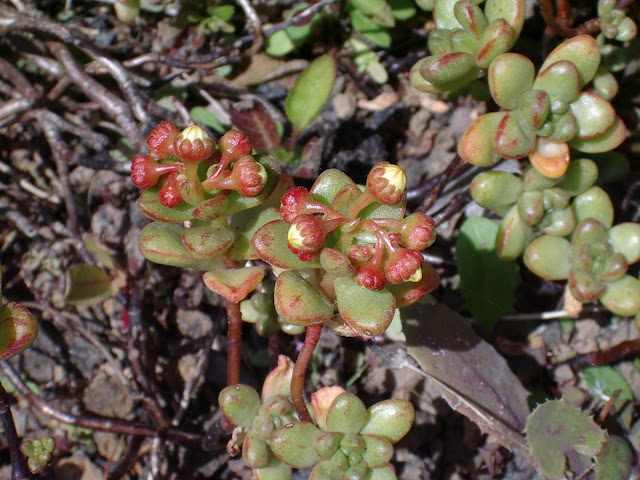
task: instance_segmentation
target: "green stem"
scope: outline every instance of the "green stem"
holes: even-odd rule
[[[307,409],[306,403],[304,399],[304,384],[306,372],[311,357],[320,338],[323,324],[308,326],[306,329],[305,340],[294,365],[291,383],[291,396],[293,404],[300,421],[307,422],[312,422],[311,418]]]

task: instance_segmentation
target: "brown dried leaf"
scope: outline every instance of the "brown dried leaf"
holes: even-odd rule
[[[528,457],[528,449],[522,432],[530,411],[527,402],[528,392],[508,367],[506,361],[492,346],[477,335],[461,316],[444,306],[420,301],[402,310],[401,317],[409,354],[418,362],[427,377],[433,381],[452,408],[472,420],[483,432],[491,435],[502,445]]]

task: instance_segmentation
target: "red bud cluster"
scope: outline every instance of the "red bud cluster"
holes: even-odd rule
[[[156,159],[165,158],[174,155],[174,141],[179,132],[178,128],[171,121],[164,121],[158,125],[152,130],[147,139],[147,144],[150,155]]]
[[[384,204],[395,204],[400,202],[403,198],[406,188],[406,176],[400,167],[386,162],[381,162],[373,166],[368,175],[366,184],[367,188],[376,200]]]
[[[421,278],[421,267],[424,261],[422,254],[415,250],[402,248],[398,248],[390,253],[384,268],[386,280],[393,284],[398,284],[409,280],[418,282]]]
[[[208,158],[213,154],[215,146],[212,138],[200,127],[195,124],[186,128],[179,134],[175,137],[174,144],[175,155],[181,160],[186,163],[198,163]]]
[[[160,164],[147,155],[137,155],[132,160],[132,170],[131,174],[133,183],[139,188],[145,190],[154,186],[158,181],[161,176],[167,173],[179,171],[182,167],[178,164]]]
[[[405,218],[402,228],[402,244],[407,248],[420,251],[426,249],[434,243],[436,235],[435,232],[435,223],[432,218],[422,213],[413,213]]]

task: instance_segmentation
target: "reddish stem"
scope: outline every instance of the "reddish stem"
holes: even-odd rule
[[[227,316],[227,323],[228,327],[227,336],[228,343],[227,348],[227,385],[235,385],[240,383],[241,344],[242,330],[242,321],[240,307],[240,303],[227,300],[226,304]]]
[[[300,421],[305,422],[312,422],[304,398],[304,384],[306,371],[314,350],[320,338],[323,324],[317,325],[311,325],[306,328],[305,340],[294,365],[291,383],[291,396],[293,404]]]

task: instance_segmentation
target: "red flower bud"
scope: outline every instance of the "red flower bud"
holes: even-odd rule
[[[385,264],[385,274],[387,281],[393,284],[398,284],[408,280],[415,282],[421,280],[421,267],[424,261],[422,254],[415,250],[398,248],[391,252]]]
[[[222,154],[229,157],[229,161],[233,161],[242,157],[245,156],[251,155],[252,151],[252,145],[249,139],[245,133],[239,130],[229,130],[222,136],[218,142],[218,146]]]
[[[175,180],[176,176],[176,172],[172,172],[168,180],[167,184],[162,187],[159,192],[159,199],[161,204],[167,207],[172,208],[182,203],[183,199]]]
[[[156,126],[149,135],[147,139],[147,143],[149,154],[155,158],[165,158],[174,155],[174,140],[179,132],[178,128],[170,121],[165,121]]]
[[[242,195],[246,197],[254,197],[261,193],[267,181],[268,177],[266,169],[251,156],[244,156],[235,162],[231,175],[231,177],[236,187],[235,189]]]
[[[405,247],[414,250],[424,250],[433,244],[436,237],[434,220],[430,217],[422,213],[413,213],[405,218],[402,230],[402,242]]]
[[[176,164],[159,164],[149,156],[145,155],[137,155],[132,159],[131,174],[133,183],[139,188],[145,190],[154,186],[162,175],[170,172],[174,172],[180,169],[183,166]]]
[[[292,223],[296,216],[303,214],[325,213],[333,218],[344,217],[331,208],[313,199],[311,193],[304,187],[291,187],[282,197],[280,210],[285,222]],[[338,224],[343,223],[347,219],[341,218]],[[331,226],[335,228],[336,225]]]
[[[366,185],[369,190],[376,200],[384,204],[396,204],[402,200],[406,189],[406,176],[400,167],[391,164],[387,162],[381,162],[373,166],[368,175]]]
[[[352,262],[360,264],[365,263],[369,261],[373,255],[374,251],[371,246],[355,245],[349,246],[349,248],[347,253],[348,257]]]
[[[308,262],[314,261],[320,252],[319,250],[314,252],[303,252],[299,250],[287,243],[287,245],[290,251],[296,255],[300,260]]]
[[[174,144],[175,155],[181,160],[186,163],[197,163],[206,159],[212,155],[214,151],[214,143],[212,138],[200,127],[195,124],[186,128],[179,134],[175,137]]]
[[[378,291],[384,288],[386,284],[385,277],[380,268],[370,264],[365,264],[358,267],[355,279],[357,283],[363,287],[374,291]]]
[[[321,221],[313,215],[306,214],[296,216],[289,229],[287,237],[289,245],[302,252],[309,253],[319,251],[323,245],[325,237],[325,232]]]

